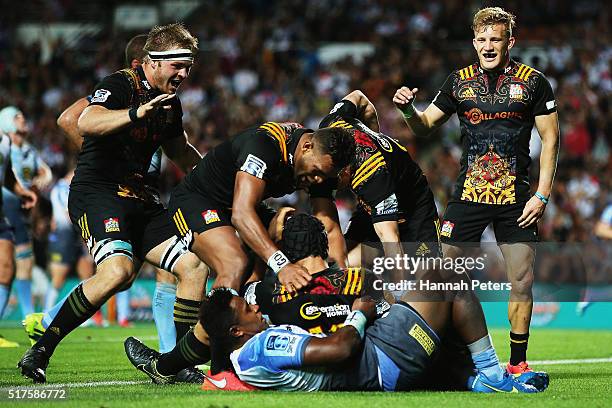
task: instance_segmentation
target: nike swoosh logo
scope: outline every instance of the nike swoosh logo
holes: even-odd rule
[[[224,378],[221,380],[216,380],[210,377],[206,376],[207,379],[215,386],[220,389],[221,389],[225,388],[227,384],[227,380]]]
[[[491,386],[483,382],[481,384],[488,388],[497,392],[506,393],[517,393],[519,392],[513,385],[511,391],[505,391]]]

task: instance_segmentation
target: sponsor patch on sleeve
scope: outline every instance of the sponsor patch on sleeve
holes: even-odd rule
[[[252,175],[258,178],[263,179],[264,174],[267,167],[266,163],[262,160],[253,154],[249,154],[246,159],[240,170]]]
[[[556,107],[556,101],[554,100],[550,100],[552,101],[547,101],[546,104],[546,108],[548,109],[552,109]]]
[[[272,332],[265,340],[264,351],[264,355],[271,356],[295,356],[297,349],[297,345],[302,336],[289,333]]]
[[[111,94],[112,93],[108,90],[104,89],[98,89],[91,98],[91,102],[94,103],[101,103],[106,102],[106,101]]]
[[[394,214],[398,213],[398,201],[394,192],[393,194],[388,197],[375,206],[375,211],[376,215],[385,215]]]

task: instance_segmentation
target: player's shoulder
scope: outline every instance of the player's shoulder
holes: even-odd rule
[[[477,63],[473,63],[456,69],[449,75],[460,81],[467,81],[475,79],[481,72]]]
[[[510,74],[514,81],[521,82],[527,86],[532,88],[543,82],[546,83],[550,83],[543,72],[530,65],[519,62],[515,62],[512,67]]]

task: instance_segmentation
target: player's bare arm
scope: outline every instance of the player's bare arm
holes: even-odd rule
[[[366,126],[375,131],[378,132],[380,131],[379,123],[376,109],[374,105],[361,90],[354,90],[342,99],[351,101],[357,108],[359,113],[358,117]]]
[[[34,192],[24,187],[15,175],[9,162],[5,176],[4,185],[8,190],[12,191],[15,195],[19,197],[22,202],[22,207],[25,209],[31,209],[36,205],[38,197]]]
[[[360,350],[366,322],[372,322],[376,317],[376,303],[366,298],[356,298],[352,306],[352,310],[356,315],[353,325],[347,324],[335,332],[330,336],[321,338],[313,337],[309,342],[304,351],[303,366],[328,366],[345,362]]]
[[[99,105],[93,105],[87,107],[78,119],[78,131],[81,136],[86,136],[103,137],[113,134],[129,125],[133,122],[130,116],[129,109],[111,110]],[[161,94],[147,103],[142,105],[137,108],[135,113],[137,119],[142,119],[154,114],[160,108],[167,109],[171,109],[170,101],[175,98],[176,94]]]
[[[425,136],[448,120],[449,116],[432,103],[422,112],[415,108],[413,104],[415,96],[419,88],[410,88],[403,86],[397,90],[393,98],[394,105],[400,110],[406,123],[417,136]]]
[[[265,181],[242,171],[237,171],[232,206],[232,223],[245,243],[258,255],[266,261],[279,250],[270,238],[256,211],[256,206],[262,201],[266,185]],[[311,280],[311,276],[305,268],[289,263],[278,272],[278,280],[290,290],[296,290],[302,288]]]
[[[331,199],[325,198],[311,198],[310,200],[313,214],[315,216],[322,222],[328,235],[329,245],[329,257],[338,264],[339,267],[346,268],[348,255],[345,240],[340,226],[338,213],[336,205]]]
[[[540,115],[535,117],[535,124],[541,138],[542,146],[540,156],[540,172],[537,192],[548,199],[551,194],[559,151],[559,132],[558,115],[556,111],[546,115]],[[518,220],[519,226],[525,228],[537,222],[542,216],[545,210],[546,205],[542,199],[535,195],[526,203],[522,215]]]
[[[197,163],[201,160],[202,156],[192,144],[188,140],[187,133],[183,131],[183,135],[170,140],[164,143],[162,147],[166,155],[178,166],[186,173],[190,172]]]
[[[80,98],[61,113],[57,120],[58,127],[64,131],[68,137],[68,139],[73,146],[78,150],[81,148],[83,140],[78,129],[78,119],[89,103],[88,98]]]
[[[40,160],[38,162],[38,170],[37,174],[32,181],[33,185],[40,190],[44,190],[50,185],[53,180],[53,175],[51,169],[44,161]]]

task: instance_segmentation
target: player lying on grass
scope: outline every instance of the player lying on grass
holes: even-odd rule
[[[346,323],[345,318],[349,313],[349,305],[354,302],[361,288],[367,285],[362,281],[364,274],[356,273],[356,269],[343,270],[328,266],[325,260],[327,256],[327,240],[322,224],[312,216],[302,214],[291,218],[286,222],[280,246],[290,258],[310,271],[313,277],[312,282],[308,287],[296,293],[288,293],[278,283],[268,279],[251,285],[247,290],[247,298],[260,302],[265,308],[264,312],[276,323],[289,323],[301,326],[300,331],[308,330],[313,333],[338,331]],[[488,335],[479,341],[468,346],[479,374],[469,381],[468,386],[471,390],[484,392],[521,390],[525,392],[535,392],[528,386],[524,386],[520,382],[529,381],[543,390],[547,384],[547,376],[543,374],[530,374],[516,380],[503,373]],[[440,344],[435,333],[424,337],[420,331],[413,334],[426,343],[420,343],[425,351],[426,357],[420,349],[393,348],[386,354],[400,356],[399,360],[422,360],[417,368],[410,366],[404,370],[411,373],[410,388],[426,386],[440,388],[440,370],[430,372],[439,353]],[[228,349],[223,348],[235,343],[231,336],[219,340],[218,332],[225,332],[224,322],[216,320],[206,330],[212,334],[210,341],[214,344],[216,339],[220,347],[213,347],[212,371],[214,384],[222,384],[225,389],[245,389],[229,376],[216,376],[220,371],[233,369],[227,360]],[[155,352],[131,337],[126,342],[127,355],[136,367],[149,374],[157,382],[155,377],[148,373],[155,368]],[[412,302],[437,328],[437,333],[443,333],[450,313],[448,305],[442,302]],[[383,345],[397,345],[402,343],[402,339],[383,339]],[[379,314],[389,307],[384,301],[377,304]],[[346,384],[341,389],[357,389],[365,384],[354,385]],[[441,362],[446,363],[452,360],[448,352]],[[230,327],[236,316],[229,316]],[[381,338],[379,331],[375,332],[374,337]],[[427,377],[436,379],[426,384]],[[352,291],[353,283],[359,290]],[[463,379],[463,390],[467,375]],[[261,387],[248,381],[240,377],[248,383]]]

